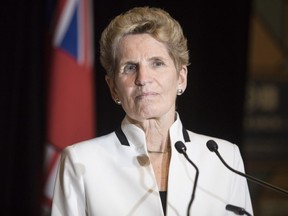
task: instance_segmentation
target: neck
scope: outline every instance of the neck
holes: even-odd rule
[[[163,150],[150,150],[149,148],[147,149],[148,153],[157,154],[162,154],[169,153],[171,150],[171,146],[169,145],[167,145],[167,148]]]
[[[145,134],[147,148],[149,153],[160,154],[165,154],[170,151],[170,145],[169,130],[171,126],[175,120],[175,112],[174,115],[167,115],[162,118],[156,119],[158,118],[153,118],[148,120],[142,121],[138,121],[131,119],[127,116],[128,120],[143,130]]]

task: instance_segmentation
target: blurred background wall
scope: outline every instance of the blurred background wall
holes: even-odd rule
[[[248,72],[246,88],[246,92],[243,141],[244,153],[246,157],[246,171],[263,180],[287,189],[288,187],[288,81],[288,4],[287,0],[270,1],[264,0],[254,0],[252,6],[250,18],[249,44],[248,57]],[[288,214],[288,200],[286,196],[253,184],[250,185],[255,211],[255,215],[279,215],[283,216]]]
[[[180,113],[185,127],[197,132],[220,137],[235,143],[239,146],[242,153],[247,173],[282,187],[288,188],[287,169],[287,135],[287,79],[288,7],[287,0],[270,1],[258,0],[251,1],[247,0],[223,1],[214,2],[194,1],[187,3],[160,0],[148,1],[107,0],[103,2],[94,2],[95,78],[95,119],[97,136],[110,132],[118,125],[123,117],[123,111],[112,101],[104,79],[104,71],[99,62],[99,43],[100,33],[112,18],[121,12],[134,6],[148,5],[161,7],[165,9],[181,23],[188,40],[191,61],[188,78],[188,87],[184,95],[179,98],[177,109]],[[10,0],[2,3],[0,18],[1,24],[1,120],[1,165],[2,170],[1,187],[2,201],[0,205],[4,215],[41,215],[45,149],[47,122],[47,82],[49,62],[47,47],[48,12],[53,9],[57,2],[56,0],[37,1],[22,1]],[[265,189],[254,184],[250,184],[252,199],[256,215],[287,215],[287,197]]]
[[[39,1],[17,1],[14,0],[2,2],[0,16],[0,27],[1,31],[0,36],[0,64],[1,76],[0,95],[1,99],[0,112],[0,146],[1,170],[0,191],[1,196],[0,209],[2,215],[39,215],[40,207],[40,201],[42,190],[42,173],[44,156],[43,152],[45,132],[45,104],[44,55],[44,17],[43,8],[44,4]]]

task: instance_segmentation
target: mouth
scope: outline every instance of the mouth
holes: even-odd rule
[[[136,97],[136,99],[140,100],[138,99],[144,99],[154,97],[158,95],[158,93],[154,92],[145,92],[138,94]]]

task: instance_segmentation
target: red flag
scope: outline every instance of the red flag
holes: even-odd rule
[[[51,67],[49,74],[47,134],[47,145],[45,165],[46,165],[45,172],[44,206],[47,211],[50,211],[55,179],[59,157],[62,150],[67,146],[80,141],[91,138],[95,136],[95,110],[94,103],[95,99],[94,92],[93,61],[93,40],[92,5],[92,1],[88,0],[59,0],[55,20],[55,26],[52,42]]]

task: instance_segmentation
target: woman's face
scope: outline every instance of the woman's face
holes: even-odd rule
[[[187,78],[187,67],[183,66],[181,71],[177,72],[173,60],[169,55],[165,45],[155,39],[148,34],[137,34],[135,35],[128,35],[123,38],[119,44],[117,51],[118,66],[114,79],[110,77],[106,76],[106,80],[109,86],[113,99],[119,99],[126,114],[132,119],[138,121],[143,121],[149,119],[158,119],[165,116],[167,117],[170,115],[175,116],[175,105],[177,93],[177,89],[185,90]]]

